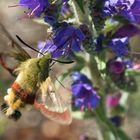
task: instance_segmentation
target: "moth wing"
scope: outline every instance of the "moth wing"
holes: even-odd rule
[[[67,124],[67,125],[71,123],[72,122],[71,111],[68,109],[63,112],[59,113],[61,112],[54,112],[49,109],[45,107],[42,107],[41,111],[43,115],[52,120],[62,124]]]
[[[0,25],[0,31],[2,36],[1,37],[0,41],[4,42],[2,43],[6,42],[6,44],[2,44],[4,45],[0,46],[1,50],[0,48],[0,53],[5,54],[6,56],[8,55],[14,58],[19,61],[21,61],[21,62],[26,60],[32,57],[31,56],[15,41],[14,37],[12,37],[6,28],[1,24]],[[6,45],[6,50],[5,48]]]
[[[35,105],[38,109],[39,108],[43,115],[51,119],[52,120],[56,121],[63,124],[70,124],[72,120],[70,108],[71,108],[71,100],[70,93],[67,94],[68,91],[66,89],[65,93],[63,92],[64,93],[55,92],[57,91],[55,87],[50,78],[51,77],[48,77],[45,82],[42,83],[40,87],[41,91],[42,92],[38,94],[36,99],[35,101]],[[67,95],[67,98],[66,96]]]
[[[13,46],[12,46],[14,49],[14,51],[9,55],[13,57],[20,62],[26,61],[27,60],[31,58],[31,57],[21,46],[13,44]]]

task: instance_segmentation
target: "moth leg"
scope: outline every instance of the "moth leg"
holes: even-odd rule
[[[3,59],[2,54],[0,54],[0,65],[5,69],[13,76],[15,77],[16,75],[14,73],[14,69],[9,68],[6,64]]]

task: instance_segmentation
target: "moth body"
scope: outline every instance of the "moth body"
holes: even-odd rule
[[[4,98],[6,104],[6,108],[2,108],[2,109],[7,117],[11,118],[12,115],[14,117],[15,112],[19,110],[20,108],[25,106],[27,104],[33,104],[35,99],[36,93],[40,85],[49,75],[49,67],[50,63],[49,58],[50,58],[50,54],[48,54],[40,58],[35,58],[29,59],[24,62],[22,62],[18,68],[17,67],[16,71],[18,74],[17,78],[16,79],[12,85],[7,91],[7,95]]]
[[[70,103],[69,99],[65,100],[62,96],[64,94],[59,94],[52,81],[50,77],[49,78],[49,73],[51,60],[51,56],[49,53],[39,58],[33,58],[25,59],[25,61],[22,61],[20,65],[16,70],[16,71],[18,75],[16,79],[12,85],[7,91],[7,95],[4,98],[5,102],[2,106],[1,104],[1,109],[7,117],[12,119],[17,120],[21,117],[20,108],[24,107],[27,104],[32,104],[36,107],[35,108],[40,110],[44,116],[45,116],[57,122],[64,124],[70,124],[72,120],[70,108]]]

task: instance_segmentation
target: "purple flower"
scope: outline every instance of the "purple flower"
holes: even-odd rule
[[[130,59],[126,59],[126,58],[122,60],[123,62],[123,63],[127,69],[129,69],[133,68],[134,64],[134,61]]]
[[[65,24],[59,28],[57,28],[54,32],[54,37],[53,35],[52,39],[47,41],[45,47],[43,49],[43,54],[44,52],[48,52],[52,53],[53,58],[54,57],[58,57],[62,56],[63,57],[67,57],[71,56],[74,52],[77,52],[81,50],[81,44],[85,37],[81,30],[72,26],[68,25],[69,24]]]
[[[20,0],[19,3],[19,5],[25,7],[29,8],[30,12],[29,12],[26,14],[30,17],[34,15],[38,17],[39,16],[45,11],[45,8],[46,10],[49,6],[49,4],[48,0]]]
[[[44,21],[49,24],[53,27],[57,22],[57,19],[53,16],[46,15],[44,18]]]
[[[62,0],[62,4],[68,4],[69,0]]]
[[[72,76],[73,84],[82,83],[89,84],[93,84],[91,82],[85,75],[78,72],[74,72],[73,74],[72,72],[71,78]]]
[[[131,24],[126,24],[128,25],[124,25],[117,30],[114,34],[113,36],[114,38],[118,38],[119,36],[119,38],[128,37],[128,38],[132,37],[137,34],[140,33],[140,29],[137,27]]]
[[[135,1],[132,6],[131,9],[132,14],[135,22],[138,23],[140,23],[140,0],[132,0]]]
[[[119,61],[112,61],[111,63],[110,61],[109,68],[109,72],[117,74],[121,74],[123,71],[124,73],[125,67],[124,65],[123,62]]]
[[[120,99],[121,98],[121,94],[117,94],[119,95],[108,95],[106,99],[106,102],[107,108],[113,108],[119,105]]]
[[[109,60],[106,65],[106,68],[108,76],[110,76],[111,79],[116,85],[121,83],[124,82],[124,78],[125,70],[126,69],[125,65],[122,60],[118,60],[115,56],[115,58]]]
[[[132,22],[140,23],[140,1],[138,0],[106,0],[105,2],[103,11],[106,16],[112,16],[117,15],[122,16],[128,20]]]
[[[112,123],[116,126],[118,127],[121,126],[122,122],[123,122],[123,118],[121,116],[117,115],[115,116],[114,116],[110,118],[109,118]]]
[[[85,110],[83,109],[87,108],[89,109],[96,108],[99,103],[100,98],[97,94],[96,90],[93,87],[90,80],[83,74],[81,74],[77,72],[75,73],[73,73],[72,76],[73,81],[74,81],[71,87],[72,92],[74,100],[74,103],[76,107],[81,108],[81,110]],[[77,74],[77,78],[76,76]]]
[[[110,41],[107,47],[112,49],[113,52],[118,56],[124,56],[128,55],[128,46],[127,48],[128,42],[128,38],[126,37],[122,38],[115,38]]]
[[[117,76],[122,74],[123,73],[124,73],[126,66],[126,62],[125,64],[123,60],[120,60],[116,58],[112,59],[110,59],[107,63],[107,69],[110,74],[114,74],[117,75]]]

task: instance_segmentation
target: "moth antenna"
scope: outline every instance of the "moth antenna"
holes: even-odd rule
[[[53,63],[49,65],[51,66],[49,66],[51,70],[52,66],[57,62],[51,62]]]
[[[23,44],[27,47],[35,51],[36,52],[41,54],[43,55],[45,55],[36,49],[32,47],[26,43],[17,35],[16,34],[17,39]]]
[[[72,61],[63,61],[51,58],[50,59],[56,62],[67,64],[69,64],[74,63],[73,59]]]

